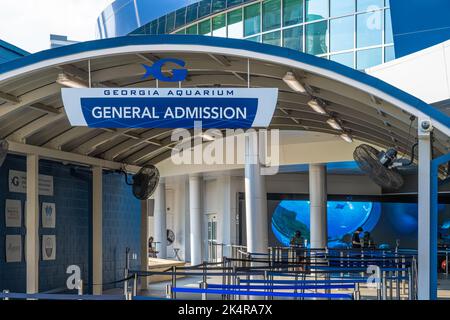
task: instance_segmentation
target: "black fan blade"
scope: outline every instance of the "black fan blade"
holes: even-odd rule
[[[137,174],[133,176],[133,184],[132,189],[135,197],[140,200],[145,200],[149,199],[156,189],[158,185],[160,175],[158,169],[154,166],[150,165],[142,168]]]
[[[380,153],[377,149],[365,144],[364,144],[357,147],[354,152],[353,156],[360,169],[367,175],[377,184],[382,187],[386,189],[392,190],[396,190],[402,187],[404,183],[403,177],[400,174],[396,169],[391,169],[387,168],[380,163],[378,156]]]

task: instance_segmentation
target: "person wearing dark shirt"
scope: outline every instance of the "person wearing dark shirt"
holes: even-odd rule
[[[352,248],[356,248],[357,249],[362,248],[362,244],[361,242],[360,235],[363,231],[364,230],[360,227],[353,233],[352,240]]]

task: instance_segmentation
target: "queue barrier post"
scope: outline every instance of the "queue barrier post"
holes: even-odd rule
[[[360,285],[359,283],[355,283],[354,293],[353,296],[354,300],[360,300],[361,296],[360,289]],[[329,299],[331,299],[330,297]]]
[[[413,277],[412,273],[411,268],[412,267],[408,268],[408,300],[413,300],[413,283],[412,285],[413,279]]]
[[[172,266],[172,277],[171,284],[172,288],[176,287],[176,277],[177,279],[176,272],[176,266]],[[171,297],[172,299],[176,299],[176,293],[173,292],[173,290],[171,290]]]
[[[174,293],[173,294],[172,286],[171,284],[167,284],[166,287],[166,298],[171,299],[175,298],[173,297]]]
[[[391,271],[390,270],[388,274],[389,280],[389,294],[390,300],[393,300],[393,272]]]
[[[137,291],[138,281],[138,277],[137,273],[134,273],[133,284],[133,289],[132,293],[133,297],[137,296]]]
[[[206,282],[201,282],[200,285],[200,289],[207,289],[208,286]],[[207,293],[202,293],[202,299],[203,301],[207,300]]]
[[[446,265],[445,272],[447,276],[449,271],[448,264],[449,260],[448,257],[449,259],[448,254],[449,252],[447,248],[446,253],[446,257],[445,262],[446,260]]]

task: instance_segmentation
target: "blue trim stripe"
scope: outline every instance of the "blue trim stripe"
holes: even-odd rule
[[[163,44],[196,45],[238,49],[257,53],[271,55],[293,60],[340,74],[353,80],[372,87],[381,91],[409,105],[414,107],[426,115],[450,128],[450,117],[419,99],[381,80],[338,63],[286,48],[275,46],[244,40],[211,37],[207,36],[183,35],[159,35],[157,36],[129,36],[85,42],[48,50],[34,54],[0,65],[0,74],[12,71],[24,67],[48,60],[91,51],[137,45],[165,45]]]

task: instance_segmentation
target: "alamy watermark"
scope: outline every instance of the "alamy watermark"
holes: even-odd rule
[[[265,129],[223,129],[225,130],[213,129],[203,130],[201,122],[195,122],[194,130],[180,129],[174,130],[171,137],[171,141],[176,143],[171,152],[171,160],[174,165],[260,165],[262,175],[274,175],[278,173],[280,164],[280,132],[276,129],[271,130]]]

